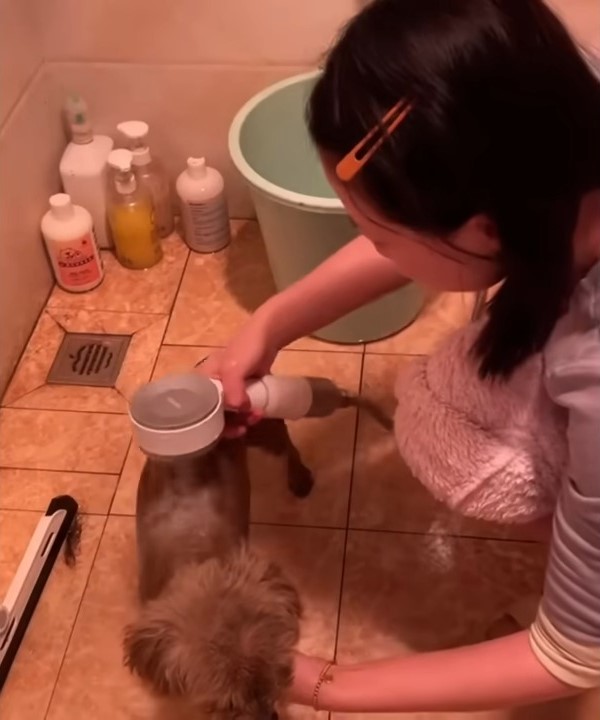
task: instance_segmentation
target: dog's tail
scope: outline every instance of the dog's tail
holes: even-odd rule
[[[216,713],[237,708],[245,715],[263,716],[272,710],[275,702],[291,681],[293,652],[298,639],[301,609],[298,594],[276,565],[263,559],[245,548],[224,559],[215,559],[199,564],[189,564],[178,572],[162,595],[143,606],[138,619],[125,630],[125,664],[161,695],[185,697],[195,706],[207,708]]]

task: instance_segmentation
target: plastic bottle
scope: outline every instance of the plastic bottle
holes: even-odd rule
[[[69,292],[85,292],[98,286],[104,277],[103,266],[95,238],[91,214],[85,208],[73,204],[69,195],[61,193],[51,196],[49,201],[50,209],[42,218],[41,229],[58,286]]]
[[[117,257],[120,263],[129,269],[145,269],[151,267],[162,259],[162,249],[155,230],[151,197],[147,191],[139,185],[132,169],[132,153],[124,148],[111,151],[108,160],[110,170],[109,174],[107,199],[108,215]]]
[[[216,252],[227,246],[231,240],[227,205],[224,193],[224,182],[220,173],[215,169],[207,166],[204,158],[187,158],[187,169],[180,174],[176,182],[176,188],[179,199],[184,239],[193,251],[204,253]]]
[[[142,121],[126,121],[117,125],[118,131],[122,133],[126,139],[133,156],[133,166],[139,183],[145,187],[151,195],[154,211],[154,219],[158,236],[162,238],[169,236],[174,230],[173,209],[168,177],[160,160],[151,154],[147,141],[147,137],[149,130],[148,124]]]
[[[94,135],[90,122],[87,105],[81,97],[74,95],[68,98],[65,109],[67,121],[70,129],[71,139],[62,156],[59,167],[63,188],[74,204],[85,208],[92,216],[98,245],[102,248],[112,247],[112,243],[108,229],[106,215],[106,173],[108,156],[113,147],[113,140],[105,135]]]

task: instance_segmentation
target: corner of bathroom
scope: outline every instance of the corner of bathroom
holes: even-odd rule
[[[135,502],[144,455],[132,440],[129,410],[134,393],[145,383],[188,370],[226,345],[232,335],[271,295],[297,281],[358,233],[326,179],[306,132],[304,106],[325,52],[342,25],[366,3],[356,0],[308,0],[293,4],[272,0],[193,0],[112,2],[108,0],[0,0],[0,531],[0,603],[8,589],[38,523],[53,496],[75,496],[82,516],[81,545],[73,567],[57,559],[0,695],[2,720],[130,720],[151,717],[153,700],[122,665],[121,635],[136,606]],[[258,448],[248,451],[252,486],[250,535],[253,545],[285,567],[302,591],[304,610],[300,650],[325,657],[359,658],[368,636],[372,655],[448,646],[460,639],[479,639],[485,620],[517,595],[540,584],[545,551],[526,534],[456,517],[425,491],[396,452],[393,438],[361,407],[347,407],[330,417],[304,418],[290,424],[290,435],[317,479],[312,493],[303,500],[290,496],[272,457]],[[412,283],[287,347],[276,359],[275,373],[332,378],[343,388],[392,414],[395,373],[431,351],[475,316],[482,298],[473,293],[434,293]],[[594,1],[551,0],[584,44],[600,47],[600,14]],[[468,615],[460,614],[475,577],[481,578]],[[302,720],[315,714],[295,707],[286,717]],[[447,615],[432,608],[442,592],[447,599]],[[510,715],[501,712],[478,715],[483,720],[509,720]],[[386,596],[405,589],[395,608],[388,607]],[[587,706],[572,720],[591,718]]]

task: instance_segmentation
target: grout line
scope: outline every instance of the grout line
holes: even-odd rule
[[[9,512],[31,514],[38,515],[46,511],[47,507],[37,509],[17,507],[18,506],[0,506],[0,512]],[[108,517],[108,512],[94,512],[88,511],[80,506],[78,512],[81,516],[90,517]],[[123,517],[134,517],[132,516],[127,516],[123,515]]]
[[[127,417],[127,410],[120,412],[108,410],[88,410],[70,409],[66,410],[62,409],[14,407],[10,406],[5,406],[0,409],[4,411],[25,412],[29,411],[40,412],[48,412],[68,414],[89,415],[89,414],[100,415]],[[82,388],[87,386],[78,386]]]
[[[64,332],[73,332],[63,328],[59,321],[52,316],[52,311],[79,313],[103,313],[119,315],[138,315],[162,318],[169,314],[169,310],[162,312],[157,312],[134,310],[120,310],[86,306],[82,305],[81,306],[57,305],[46,305],[44,309]],[[92,332],[88,334],[106,334],[104,333]],[[130,334],[128,333],[120,333],[123,334]]]
[[[12,105],[8,108],[0,126],[0,136],[2,136],[17,113],[20,106],[38,78],[38,76],[42,75],[45,64],[44,58],[41,58],[39,62],[26,79]]]
[[[16,405],[12,404],[4,404],[0,405],[0,410],[26,410],[40,412],[67,412],[106,415],[128,415],[127,409],[120,411],[112,410],[88,410],[76,408],[67,409],[58,407],[40,406],[35,405],[27,406]],[[130,403],[116,385],[111,386],[44,383],[18,397],[13,402],[19,402],[35,393],[42,388],[49,387],[74,388],[78,390],[83,390],[87,388],[97,390],[114,391],[125,403],[126,408]]]
[[[3,405],[5,395],[15,378],[17,371],[20,367],[33,336],[38,326],[42,316],[46,309],[49,300],[54,290],[55,283],[52,283],[42,306],[36,318],[24,344],[23,347],[16,360],[13,368],[7,380],[6,387],[1,391],[0,398],[0,409]]]
[[[108,515],[103,515],[105,519],[97,546],[90,563],[89,571],[81,595],[64,649],[51,693],[46,708],[44,715],[44,720],[47,720],[53,702],[64,664],[74,632],[87,591],[97,558],[102,544],[109,517]],[[85,525],[81,530],[85,533]]]
[[[289,346],[282,348],[280,352],[322,353],[327,353],[333,355],[341,355],[345,354],[360,355],[364,354],[363,350],[357,349],[355,345],[346,347],[340,346],[341,349],[334,350],[327,348],[296,348]],[[193,343],[178,343],[168,342],[163,344],[164,347],[173,348],[191,348],[222,349],[226,347],[227,343],[217,344],[213,344],[205,342]]]
[[[19,466],[5,465],[0,465],[0,475],[2,470],[9,470],[52,473],[59,474],[67,473],[71,474],[91,476],[95,476],[99,475],[113,477],[119,477],[118,473],[112,472],[94,471],[70,470],[51,468],[35,468]]]
[[[366,348],[365,354],[371,356],[389,357],[410,358],[417,358],[430,357],[430,355],[426,353],[417,353],[391,351],[372,351]]]
[[[352,527],[348,528],[353,532],[367,534],[379,534],[433,538],[450,538],[458,540],[471,540],[489,542],[488,541],[538,545],[546,543],[540,540],[521,538],[511,538],[471,534],[445,533],[435,532],[437,533],[423,532],[419,531],[365,528]]]
[[[288,528],[308,530],[320,530],[339,532],[345,531],[344,527],[336,526],[301,524],[294,524],[271,521],[257,521],[251,519],[250,524],[253,526],[280,528]]]
[[[296,524],[251,520],[250,525],[256,527],[271,527],[275,528],[341,532],[349,532],[376,535],[390,535],[429,538],[450,538],[458,540],[492,542],[501,542],[537,545],[546,544],[542,541],[533,539],[517,538],[506,538],[477,535],[461,535],[454,533],[429,533],[416,531],[361,528],[351,526],[346,529],[342,527],[304,524]],[[84,516],[101,517],[134,518],[135,513],[91,512],[84,509],[79,512]],[[44,509],[21,508],[14,506],[0,506],[0,512],[13,512],[39,515]]]
[[[42,384],[38,385],[32,389],[26,391],[22,394],[13,399],[9,404],[5,404],[4,399],[2,401],[1,408],[10,408],[21,407],[19,406],[15,406],[14,403],[17,403],[28,397],[47,385],[44,381]],[[34,407],[30,408],[21,408],[24,409],[39,409]]]
[[[110,500],[108,507],[107,515],[110,516],[112,515],[112,508],[120,485],[121,477],[123,473],[133,442],[133,437],[130,437],[126,452],[124,454],[123,460],[121,466]]]
[[[458,540],[492,542],[501,542],[536,545],[545,544],[543,541],[523,538],[507,538],[478,535],[462,535],[454,533],[431,533],[415,531],[365,528],[351,527],[345,528],[337,526],[298,524],[251,520],[249,525],[257,527],[271,527],[275,528],[341,532],[369,534],[374,535],[390,535],[429,538],[450,538]],[[80,511],[83,516],[101,517],[134,518],[135,513],[97,512],[91,512],[84,509]],[[45,509],[22,508],[15,506],[0,506],[0,512],[14,512],[37,515]]]
[[[339,638],[341,623],[344,592],[344,587],[349,536],[351,531],[350,524],[352,505],[352,497],[355,471],[356,469],[356,457],[358,445],[358,439],[360,420],[360,408],[357,408],[354,429],[354,435],[352,447],[352,459],[350,471],[350,479],[348,492],[346,522],[342,560],[342,567],[339,590],[335,634],[333,659],[337,658]],[[363,383],[365,366],[365,356],[364,352],[361,358],[361,364],[359,380],[359,393],[361,392]]]

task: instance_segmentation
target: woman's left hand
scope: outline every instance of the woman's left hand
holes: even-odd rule
[[[295,657],[294,670],[294,680],[291,688],[288,692],[288,698],[289,702],[302,705],[312,706],[314,699],[313,695],[321,673],[328,661],[321,658],[309,656],[297,653]]]

